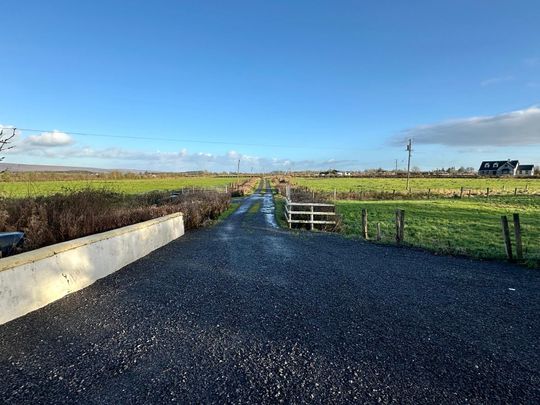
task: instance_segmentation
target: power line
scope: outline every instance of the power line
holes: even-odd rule
[[[350,151],[350,148],[326,147],[320,147],[301,145],[288,145],[274,144],[252,143],[246,143],[222,141],[211,141],[188,139],[182,139],[159,137],[151,137],[109,134],[67,131],[38,129],[30,128],[13,128],[20,131],[35,132],[60,132],[71,135],[90,137],[97,137],[121,139],[144,140],[156,141],[177,142],[223,145],[236,146],[249,146],[275,148],[295,148],[325,150],[331,149],[334,150]]]

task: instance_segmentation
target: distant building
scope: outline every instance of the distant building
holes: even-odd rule
[[[532,165],[519,165],[517,172],[517,175],[522,176],[533,176],[535,171],[534,169],[534,165],[530,164]]]
[[[495,176],[530,176],[534,175],[534,165],[520,165],[518,160],[511,160],[509,159],[505,161],[483,161],[478,171],[478,175]]]
[[[481,175],[486,175],[497,176],[508,175],[515,176],[519,164],[519,160],[510,160],[505,161],[483,161],[478,172],[480,176]]]
[[[336,177],[351,176],[351,174],[350,172],[346,172],[340,171],[333,169],[334,170],[330,170],[322,172],[319,173],[319,177]]]

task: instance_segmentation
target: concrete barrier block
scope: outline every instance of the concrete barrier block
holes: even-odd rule
[[[183,214],[175,213],[167,216],[102,233],[65,242],[6,258],[0,259],[0,325],[40,308],[69,294],[79,290],[135,261],[184,234]]]

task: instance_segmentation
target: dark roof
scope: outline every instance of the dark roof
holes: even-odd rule
[[[534,165],[530,164],[532,165],[519,165],[518,170],[532,170],[534,167]]]
[[[481,165],[479,170],[490,170],[497,169],[503,165],[507,163],[508,163],[513,167],[515,168],[519,163],[519,161],[517,160],[506,160],[502,161],[483,161]],[[497,162],[498,166],[499,167],[495,168],[494,169],[493,165]],[[484,164],[489,163],[489,168],[486,168]]]
[[[335,169],[332,169],[332,170],[320,172],[320,174],[336,174],[341,172]]]

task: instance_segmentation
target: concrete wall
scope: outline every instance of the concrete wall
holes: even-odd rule
[[[0,259],[0,325],[59,299],[72,292],[77,291],[114,272],[184,234],[183,217],[181,213],[176,213],[164,217],[102,233],[54,245],[10,257]]]

